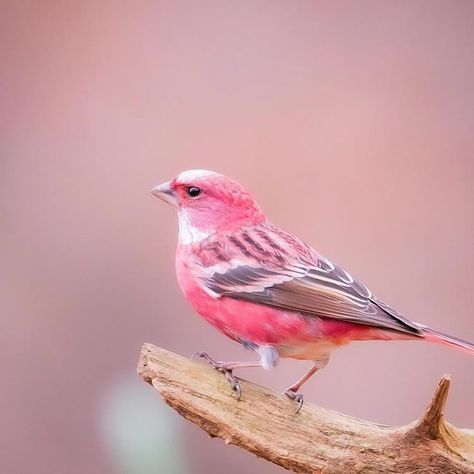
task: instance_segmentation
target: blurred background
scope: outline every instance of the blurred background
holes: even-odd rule
[[[298,235],[370,286],[375,293],[414,320],[474,341],[473,296],[474,245],[474,3],[470,1],[198,1],[3,1],[0,6],[0,149],[0,276],[2,389],[0,399],[0,471],[4,473],[169,473],[174,474],[284,472],[279,468],[208,436],[163,405],[157,393],[136,377],[135,368],[142,342],[151,342],[185,355],[204,349],[222,360],[252,357],[196,316],[181,296],[175,280],[173,259],[178,226],[173,211],[151,195],[148,189],[188,168],[207,168],[227,174],[247,185],[274,222]],[[474,428],[474,359],[464,354],[425,343],[365,343],[354,344],[334,353],[330,366],[305,386],[306,400],[347,414],[387,424],[408,424],[421,414],[440,376],[449,372],[453,378],[446,418],[455,425]],[[240,375],[280,391],[308,369],[304,362],[285,361],[274,371],[248,370]]]

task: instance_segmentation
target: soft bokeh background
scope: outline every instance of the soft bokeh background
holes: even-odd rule
[[[222,360],[251,356],[195,316],[180,294],[174,276],[174,250],[177,231],[174,212],[149,194],[149,188],[187,168],[210,168],[231,175],[251,189],[274,222],[299,235],[367,283],[381,297],[416,320],[473,340],[474,198],[474,1],[461,1],[148,1],[126,2],[10,1],[0,2],[1,96],[0,129],[1,321],[0,472],[10,473],[202,473],[283,472],[274,466],[207,436],[163,405],[158,395],[134,375],[140,346],[146,340],[186,355],[204,348]],[[334,354],[330,366],[305,386],[306,399],[338,411],[384,423],[405,424],[419,416],[441,374],[451,373],[454,381],[447,408],[447,418],[456,425],[473,427],[474,360],[465,354],[421,343],[357,343]],[[269,373],[251,369],[243,375],[280,391],[301,375],[308,364],[286,361]]]

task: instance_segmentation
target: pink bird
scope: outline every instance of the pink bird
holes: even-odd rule
[[[277,365],[280,357],[314,361],[313,367],[301,378],[286,390],[285,394],[299,403],[298,412],[304,401],[299,391],[302,385],[316,372],[327,364],[332,350],[355,340],[424,340],[444,344],[474,354],[474,344],[442,333],[409,320],[373,295],[369,289],[341,268],[322,256],[301,240],[271,223],[249,193],[236,181],[217,173],[204,170],[190,170],[180,174],[173,180],[155,187],[151,192],[177,209],[179,224],[179,236],[176,257],[176,273],[181,290],[197,312],[222,333],[256,352],[260,358],[252,362],[216,362],[205,353],[198,354],[210,362],[212,366],[224,373],[239,397],[241,388],[233,374],[234,369],[249,367],[261,367],[268,369]]]

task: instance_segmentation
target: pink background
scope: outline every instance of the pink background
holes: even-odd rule
[[[369,285],[376,294],[415,320],[474,341],[473,305],[474,233],[474,3],[470,1],[195,1],[84,2],[2,1],[0,15],[0,135],[0,279],[2,382],[0,401],[0,472],[10,473],[203,473],[282,472],[276,467],[207,436],[164,407],[157,394],[134,376],[140,345],[147,340],[185,355],[204,349],[221,359],[251,357],[196,316],[179,293],[174,275],[174,249],[178,225],[172,211],[148,193],[151,187],[187,168],[216,169],[241,181],[252,191],[273,221],[303,238]],[[355,416],[390,424],[408,423],[420,415],[442,373],[451,373],[453,378],[446,418],[456,425],[474,428],[474,358],[425,343],[371,343],[354,344],[335,353],[328,368],[306,385],[306,400]],[[281,391],[305,371],[308,364],[286,360],[273,372],[250,370],[241,375]]]

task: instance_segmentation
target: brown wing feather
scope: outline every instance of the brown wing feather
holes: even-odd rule
[[[218,263],[233,262],[225,272],[217,271],[202,281],[204,287],[218,297],[223,296],[244,300],[318,317],[335,319],[397,331],[422,337],[422,331],[418,326],[372,295],[368,289],[342,269],[314,252],[311,248],[296,238],[268,223],[232,235],[231,247],[221,244],[227,251],[226,255],[221,254]],[[242,256],[242,264],[235,268],[235,261]]]
[[[361,295],[351,286],[347,287],[343,284],[339,286],[335,282],[324,280],[319,280],[311,276],[311,270],[307,275],[300,277],[290,277],[294,270],[289,268],[287,272],[276,272],[272,270],[244,265],[230,270],[223,274],[214,274],[212,278],[207,280],[206,286],[215,294],[248,301],[318,317],[335,319],[387,329],[415,335],[423,334],[418,327],[386,305],[373,298]],[[282,278],[289,280],[281,282]]]

